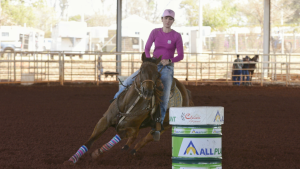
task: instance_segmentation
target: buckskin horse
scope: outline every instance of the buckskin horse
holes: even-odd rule
[[[84,153],[91,149],[93,143],[110,127],[116,128],[117,134],[107,143],[100,148],[93,151],[91,155],[93,159],[96,159],[111,148],[121,140],[128,139],[126,144],[121,148],[126,151],[133,143],[137,137],[140,129],[141,128],[151,127],[149,121],[153,118],[155,110],[159,110],[160,97],[162,93],[161,89],[159,89],[161,85],[160,74],[157,69],[157,65],[161,60],[162,55],[158,59],[154,58],[146,58],[145,53],[142,53],[142,62],[139,73],[136,77],[132,85],[122,92],[117,99],[113,101],[103,116],[97,123],[90,137],[69,160],[65,161],[63,165],[74,165]],[[182,99],[179,106],[193,106],[190,91],[187,90],[184,85],[174,78],[172,84],[176,84],[176,88],[180,93]],[[150,131],[142,140],[137,143],[131,152],[134,156],[138,150],[139,150],[148,143],[154,140],[153,135],[153,130]],[[168,109],[163,124],[164,129],[161,134],[167,129],[170,128],[169,121],[169,112]],[[155,101],[152,101],[154,96]],[[169,96],[174,98],[174,93],[173,96]]]

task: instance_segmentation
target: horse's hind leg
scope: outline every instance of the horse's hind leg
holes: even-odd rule
[[[127,142],[122,148],[122,150],[128,150],[129,148],[133,143],[136,139],[138,135],[139,131],[137,131],[136,134],[135,134],[131,137],[129,138]]]
[[[148,143],[152,141],[154,141],[152,133],[152,131],[150,131],[141,141],[137,143],[133,150],[130,152],[134,155],[135,155],[137,151],[138,151]],[[162,135],[168,128],[172,127],[168,124],[164,124],[164,130],[159,134]]]
[[[95,140],[99,138],[102,134],[103,132],[107,130],[108,126],[107,117],[105,116],[101,118],[96,125],[92,134],[88,141],[82,146],[79,149],[69,160],[64,162],[65,165],[71,165],[76,163],[82,155],[86,153],[91,147]]]

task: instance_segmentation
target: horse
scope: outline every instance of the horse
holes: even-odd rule
[[[146,58],[145,52],[142,55],[142,62],[139,73],[136,77],[132,85],[122,92],[111,104],[103,116],[97,123],[90,137],[71,158],[63,163],[65,165],[74,165],[80,158],[84,154],[89,150],[90,150],[94,142],[110,127],[115,127],[117,134],[111,140],[100,148],[93,151],[91,155],[94,160],[111,148],[121,140],[128,139],[126,144],[121,148],[124,150],[128,150],[137,137],[140,129],[150,127],[150,123],[142,123],[150,120],[153,118],[153,109],[159,110],[160,97],[162,93],[160,86],[162,86],[160,78],[160,73],[157,69],[157,64],[161,62],[162,55],[158,59],[154,58]],[[194,105],[191,99],[190,91],[187,90],[184,85],[174,78],[173,81],[180,92],[182,96],[182,107]],[[154,140],[153,130],[151,129],[149,133],[140,141],[135,146],[132,150],[130,154],[134,155],[143,147],[148,143]],[[165,118],[161,127],[165,129],[160,132],[160,135],[170,127],[169,122],[169,110],[167,110]],[[154,106],[150,106],[153,101],[152,97],[155,97]],[[142,124],[146,124],[141,127]]]
[[[254,57],[249,59],[250,63],[252,61],[253,62],[255,63],[251,63],[249,65],[249,75],[250,85],[252,85],[252,77],[256,68],[256,63],[254,62],[258,62],[259,56],[260,55],[255,55]]]

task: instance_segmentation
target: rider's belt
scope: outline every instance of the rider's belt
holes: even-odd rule
[[[165,66],[170,66],[174,67],[174,63],[170,63]],[[163,66],[163,64],[161,63],[159,63],[158,66]]]

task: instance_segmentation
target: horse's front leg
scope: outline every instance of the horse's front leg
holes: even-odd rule
[[[153,137],[152,133],[153,135],[153,131],[151,130],[141,141],[136,144],[134,148],[131,152],[134,156],[135,155],[137,151],[138,151],[147,144],[152,141],[154,141]],[[167,129],[171,127],[168,123],[164,123],[164,129],[165,130],[161,131],[160,135],[162,135]]]
[[[108,124],[107,117],[105,116],[101,118],[96,125],[92,134],[88,141],[82,146],[80,147],[76,153],[72,156],[71,156],[69,160],[64,162],[64,165],[74,165],[79,159],[79,158],[89,150],[94,142],[96,140],[106,131],[109,126]]]
[[[139,131],[139,130],[135,133],[137,134],[134,134],[131,138],[130,136],[127,142],[122,148],[122,150],[128,150],[129,148],[133,143],[136,139],[138,135]]]

